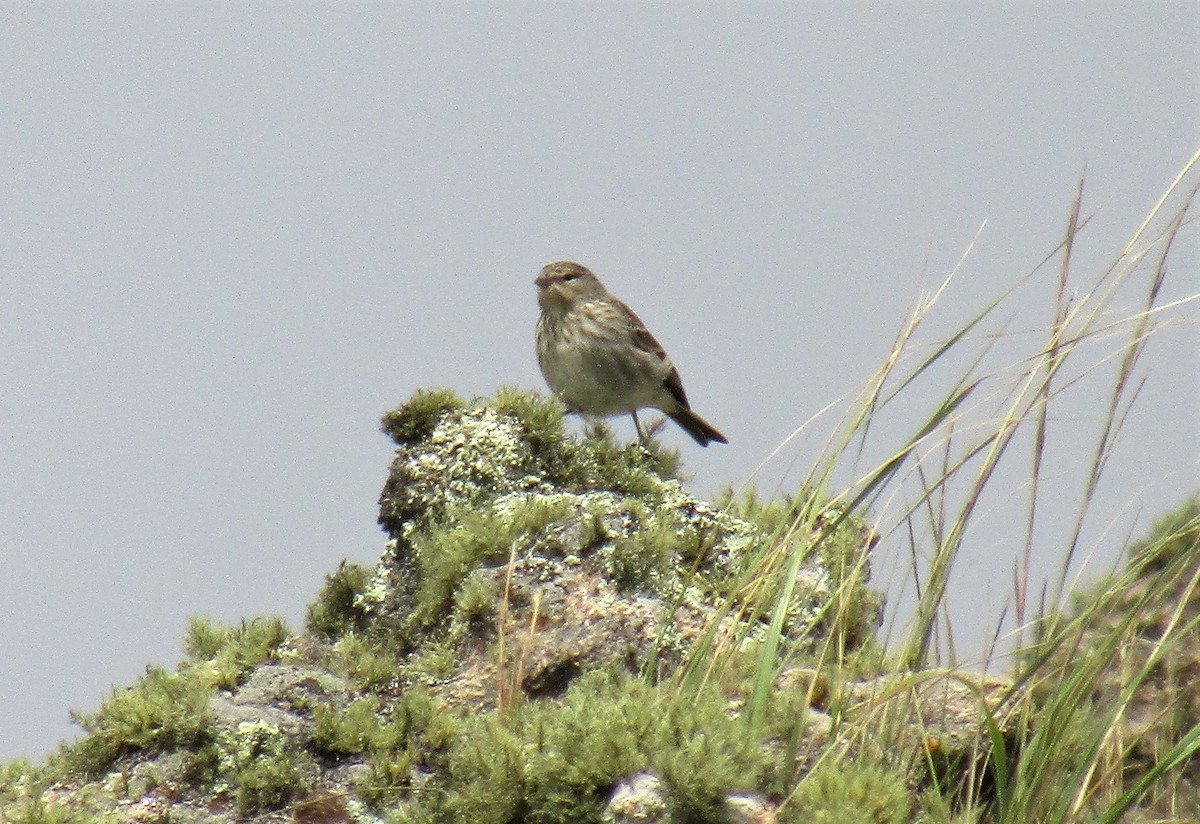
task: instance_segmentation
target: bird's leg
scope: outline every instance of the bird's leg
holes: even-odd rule
[[[648,443],[648,439],[641,427],[635,408],[631,413],[640,442],[643,447],[647,447]]]

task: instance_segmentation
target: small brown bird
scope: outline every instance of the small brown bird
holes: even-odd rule
[[[636,413],[639,408],[655,408],[665,413],[703,447],[712,442],[728,443],[724,435],[691,410],[679,374],[666,352],[633,310],[610,293],[589,269],[573,261],[559,261],[544,266],[536,280],[541,313],[537,324],[536,343],[538,363],[548,386],[574,412],[603,417],[631,413],[640,439],[646,440]]]

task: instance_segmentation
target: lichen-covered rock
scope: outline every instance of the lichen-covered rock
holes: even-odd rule
[[[313,724],[312,716],[315,707],[328,704],[342,706],[348,701],[350,686],[344,679],[330,672],[293,664],[282,663],[259,666],[236,691],[214,695],[208,703],[214,714],[216,729],[228,732],[231,737],[237,737],[239,729],[248,723],[271,726],[293,742],[303,741],[312,736]]]
[[[615,787],[601,818],[602,824],[665,824],[670,821],[668,796],[661,780],[658,776],[647,772],[642,772],[621,781]]]
[[[793,781],[779,763],[799,764],[790,751],[807,725],[799,750],[830,740],[811,690],[781,688],[800,715],[774,709],[761,732],[743,717],[748,688],[737,671],[770,644],[778,657],[811,656],[830,645],[847,653],[870,640],[882,602],[866,588],[872,533],[833,509],[801,523],[794,501],[764,506],[749,499],[715,504],[699,500],[675,477],[676,456],[653,446],[619,445],[601,428],[580,439],[564,435],[562,406],[515,391],[469,405],[446,391],[434,390],[383,417],[397,448],[381,498],[379,519],[390,539],[374,571],[342,563],[309,611],[309,633],[293,636],[279,619],[254,620],[229,629],[194,620],[186,644],[189,656],[174,672],[156,668],[81,722],[89,733],[42,769],[8,768],[0,774],[0,822],[88,818],[112,821],[407,822],[629,821],[770,822],[776,809],[763,794],[770,781]],[[679,677],[698,661],[734,661],[728,673],[696,671],[686,689]]]
[[[650,772],[641,772],[622,780],[616,785],[600,818],[601,824],[665,824],[685,817],[673,814],[670,790],[658,776]],[[721,802],[719,816],[724,824],[776,824],[776,805],[760,796],[744,793],[728,795]]]
[[[690,644],[708,630],[733,591],[779,581],[751,567],[778,538],[751,521],[698,499],[662,470],[675,459],[637,444],[619,447],[603,431],[580,441],[563,435],[558,404],[508,393],[491,402],[458,405],[426,393],[384,419],[398,446],[380,501],[380,522],[392,537],[372,581],[357,603],[376,627],[384,627],[415,655],[432,642],[449,642],[460,654],[435,689],[458,702],[487,707],[502,688],[496,670],[517,668],[521,688],[530,695],[556,695],[578,674],[616,662],[632,671],[677,664]],[[793,643],[816,645],[837,627],[849,649],[868,640],[878,620],[882,603],[865,588],[873,536],[846,523],[840,538],[812,548],[795,570],[783,631]],[[716,626],[722,635],[751,643],[767,631],[764,620],[727,617]],[[811,533],[787,534],[800,553]],[[842,553],[835,567],[829,553]]]
[[[778,819],[776,813],[776,805],[759,796],[746,794],[738,794],[727,797],[724,801],[723,807],[727,824],[775,824]]]

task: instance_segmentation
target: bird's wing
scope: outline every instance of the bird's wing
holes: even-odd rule
[[[631,334],[634,345],[639,349],[656,356],[665,366],[669,367],[669,372],[664,380],[664,386],[675,401],[685,410],[690,408],[679,374],[663,347],[637,315],[629,307],[622,304],[631,324]]]

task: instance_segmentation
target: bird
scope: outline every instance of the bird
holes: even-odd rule
[[[540,369],[551,391],[573,412],[600,417],[631,414],[641,443],[648,443],[636,413],[641,408],[654,408],[663,412],[689,434],[701,447],[713,442],[728,443],[727,437],[691,409],[677,369],[664,349],[634,311],[609,292],[593,272],[575,261],[563,260],[544,265],[536,279],[540,312],[536,330],[536,351]]]

